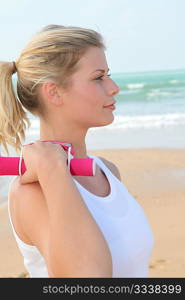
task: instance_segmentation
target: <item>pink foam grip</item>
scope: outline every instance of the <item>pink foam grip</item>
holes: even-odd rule
[[[72,175],[81,176],[94,176],[95,174],[95,167],[96,167],[94,159],[90,158],[73,158],[71,159],[70,160],[70,172]],[[0,175],[19,175],[19,162],[20,158],[18,157],[0,157]],[[60,144],[67,153],[68,148],[71,147],[71,151],[70,152],[73,156],[75,153],[73,147],[70,143],[62,141],[56,140],[44,140],[41,142],[51,142],[56,144]],[[22,174],[26,171],[26,167],[24,161],[24,159],[22,159],[21,168],[21,174]],[[30,145],[34,143],[31,143],[27,145]]]
[[[72,158],[70,161],[70,171],[71,175],[82,176],[94,176],[95,174],[95,164],[94,159],[90,158]],[[0,157],[0,175],[19,175],[19,162],[20,158],[18,157]],[[24,161],[24,159],[22,159],[21,170],[21,174],[22,174],[26,171],[26,167]]]

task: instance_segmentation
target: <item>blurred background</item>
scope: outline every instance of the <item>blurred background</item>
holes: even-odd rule
[[[107,47],[106,54],[112,79],[120,86],[120,92],[116,97],[117,104],[114,113],[114,122],[108,126],[90,129],[86,138],[87,148],[91,151],[119,151],[117,152],[105,152],[105,156],[111,158],[120,166],[122,175],[131,190],[139,201],[147,201],[142,203],[149,216],[158,241],[161,245],[176,244],[178,235],[180,239],[180,227],[184,227],[184,221],[180,218],[181,206],[176,214],[181,223],[173,219],[174,205],[183,203],[185,199],[181,190],[184,186],[185,172],[184,152],[185,144],[185,58],[185,19],[185,0],[83,0],[55,0],[51,1],[45,0],[0,0],[0,34],[1,38],[0,61],[15,61],[23,48],[36,32],[48,24],[58,24],[68,26],[77,26],[95,29],[103,35]],[[179,244],[173,252],[179,255],[175,262],[181,269],[176,270],[173,255],[166,255],[164,248],[158,248],[154,254],[154,262],[151,266],[151,272],[157,276],[167,275],[172,276],[184,274],[185,258],[182,259],[185,247]],[[31,127],[27,130],[24,145],[39,138],[39,121],[28,112],[31,122]],[[0,187],[1,203],[6,203],[9,184],[13,176],[5,176],[0,178]],[[169,234],[169,242],[163,237],[168,236],[168,232],[172,232],[176,239],[173,243]],[[161,223],[165,213],[169,218],[165,226]],[[10,147],[11,156],[16,155],[15,150]],[[147,195],[143,193],[146,187],[150,189]],[[0,224],[0,233],[4,225],[3,220]],[[172,216],[166,212],[171,207]],[[6,266],[4,266],[2,274],[6,274]],[[16,85],[16,74],[12,80]],[[156,169],[164,168],[160,174]],[[15,262],[13,271],[18,270]],[[21,260],[16,252],[16,259]],[[6,155],[1,149],[1,155]],[[175,185],[175,190],[170,190]],[[159,232],[164,233],[159,237]],[[158,216],[161,217],[157,223]],[[142,164],[138,165],[139,160]],[[156,190],[160,191],[157,195]],[[167,263],[167,267],[163,267]]]

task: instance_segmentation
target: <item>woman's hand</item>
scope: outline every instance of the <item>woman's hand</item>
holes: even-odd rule
[[[39,172],[49,172],[49,170],[55,167],[58,162],[64,163],[63,164],[63,168],[67,167],[67,154],[61,145],[52,143],[53,142],[45,142],[37,141],[35,142],[27,145],[23,145],[23,149],[22,153],[24,161],[26,168],[26,170],[24,174],[20,176],[20,182],[21,184],[25,184],[34,182],[39,181],[38,176]]]

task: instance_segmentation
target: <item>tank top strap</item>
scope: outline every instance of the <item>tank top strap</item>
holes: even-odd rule
[[[94,158],[96,162],[103,171],[107,177],[112,179],[116,180],[116,182],[121,184],[120,180],[115,176],[112,172],[103,161],[102,159],[93,155],[88,155],[89,157]]]

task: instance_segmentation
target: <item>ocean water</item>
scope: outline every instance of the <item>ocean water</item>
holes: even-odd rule
[[[120,91],[116,97],[116,109],[113,113],[115,117],[113,123],[104,127],[91,128],[86,137],[87,149],[91,150],[98,149],[143,148],[185,148],[185,70],[174,70],[170,71],[166,71],[134,73],[126,73],[112,74],[112,78],[120,87]],[[33,115],[29,114],[31,122],[31,126],[26,132],[26,139],[23,143],[25,144],[39,139],[39,122]],[[13,176],[0,176],[0,194],[1,198],[6,198],[8,190],[8,186]],[[13,148],[10,147],[11,156],[17,156]],[[1,149],[1,155],[5,155]]]
[[[116,113],[117,119],[114,125],[120,128],[128,129],[129,128],[158,128],[185,124],[185,70],[176,70],[174,71],[170,71],[150,72],[142,73],[124,74],[114,75],[113,77],[120,87],[121,91],[117,97],[118,103],[118,108]]]

